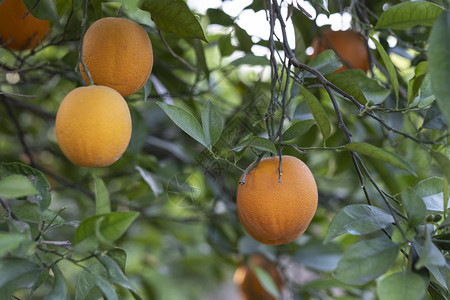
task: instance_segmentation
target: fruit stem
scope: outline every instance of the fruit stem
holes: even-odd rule
[[[265,153],[264,151],[263,153],[258,156],[257,160],[253,163],[244,171],[240,181],[239,180],[239,185],[244,185],[245,183],[245,179],[247,175],[248,174],[255,168],[256,168],[262,158]]]

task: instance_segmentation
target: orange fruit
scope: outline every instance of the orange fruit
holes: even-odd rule
[[[322,52],[328,49],[332,49],[338,56],[341,60],[343,66],[335,72],[339,72],[349,69],[347,68],[359,69],[365,72],[369,69],[369,59],[367,46],[364,40],[360,34],[351,30],[343,31],[332,31],[330,28],[321,33],[321,35],[314,38],[312,42],[312,45],[314,52],[310,58],[313,58]]]
[[[281,293],[284,286],[280,272],[278,269],[276,264],[268,259],[264,255],[256,254],[251,256],[249,264],[245,265],[245,264],[238,267],[234,274],[233,280],[236,285],[240,287],[242,297],[246,300],[276,300],[263,286],[260,282],[253,268],[255,266],[260,268],[267,272]]]
[[[14,50],[22,50],[35,48],[45,37],[49,30],[49,21],[39,19],[28,13],[24,18],[24,15],[29,11],[21,0],[5,0],[0,3],[0,44],[9,49]]]
[[[305,232],[315,213],[318,202],[318,195],[316,183],[310,170],[302,161],[294,157],[283,155],[281,163],[281,182],[279,182],[279,157],[262,158],[258,165],[252,169],[248,168],[249,172],[241,177],[240,182],[245,181],[239,185],[237,191],[237,206],[238,216],[243,226],[250,235],[259,242],[270,245],[278,245],[287,243],[296,239]]]
[[[128,146],[131,137],[132,123],[129,109],[125,100],[118,92],[111,88],[102,86],[89,86],[76,88],[67,94],[60,106],[57,113],[55,125],[57,140],[61,149],[67,158],[77,165],[85,167],[104,167],[112,164],[120,158]]]
[[[89,72],[93,80],[96,84],[110,87],[118,91],[121,95],[125,97],[135,93],[145,84],[150,75],[153,65],[153,54],[152,45],[147,33],[141,26],[134,22],[123,18],[108,17],[96,21],[89,27],[85,34],[83,41],[83,59]],[[80,65],[81,74],[85,82],[89,84],[88,78],[84,71],[83,67]]]

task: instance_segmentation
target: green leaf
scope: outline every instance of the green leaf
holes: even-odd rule
[[[422,61],[415,67],[414,72],[414,77],[408,81],[408,105],[410,105],[413,101],[416,96],[422,84],[423,80],[428,72],[428,62],[426,61]]]
[[[95,229],[97,221],[101,218],[104,220],[100,223],[100,232],[103,237],[109,241],[113,242],[122,236],[134,220],[138,217],[139,213],[137,212],[114,212],[106,214],[99,215],[88,218],[81,222],[75,233],[73,241],[73,245],[79,244],[81,243],[89,245],[95,244],[97,242],[97,238],[95,233]]]
[[[40,210],[38,205],[30,203],[26,203],[22,205],[14,207],[13,211],[21,221],[37,224],[41,224],[43,220],[47,226],[51,226],[48,228],[55,228],[61,226],[65,224],[65,220],[61,217],[55,212],[48,209],[42,212]]]
[[[152,86],[151,76],[149,76],[149,77],[144,85],[144,101],[146,102],[151,92]]]
[[[269,152],[276,155],[277,151],[274,144],[269,140],[267,138],[251,136],[250,138],[243,141],[236,146],[233,150],[234,151],[238,152],[242,150],[246,147],[252,147],[261,151]]]
[[[293,140],[301,136],[307,132],[314,125],[315,121],[311,119],[306,119],[308,120],[297,121],[293,122],[293,123],[282,135],[283,142],[284,141],[288,141]]]
[[[154,174],[144,169],[139,166],[135,166],[136,169],[144,180],[149,186],[151,189],[155,197],[159,196],[164,190],[163,186],[160,179]]]
[[[167,0],[163,1],[157,0],[143,0],[140,4],[140,8],[146,11],[150,12],[152,18],[158,28],[166,32],[173,33],[179,37],[184,38],[197,38],[207,42],[202,28],[196,17],[194,16],[185,2],[180,0]]]
[[[32,262],[22,258],[9,257],[0,259],[0,295],[9,297],[12,293],[21,288],[30,288],[36,280],[41,272],[40,267],[36,264]]]
[[[21,234],[7,233],[0,233],[0,257],[1,257],[5,254],[14,250],[24,241],[28,238],[25,235]]]
[[[257,56],[253,54],[249,53],[242,57],[236,59],[231,62],[230,64],[234,66],[246,65],[265,66],[269,66],[270,64],[269,60],[264,56]]]
[[[263,288],[271,295],[277,299],[281,298],[280,297],[280,293],[276,285],[270,275],[263,269],[257,266],[252,266],[253,272],[254,270],[256,277],[257,275],[258,280]]]
[[[254,44],[251,38],[245,30],[240,27],[236,24],[235,24],[234,28],[235,36],[237,37],[239,44],[238,49],[243,51],[247,53],[252,53],[251,49]]]
[[[444,179],[436,177],[432,177],[421,181],[413,188],[420,197],[421,197],[425,204],[428,211],[444,212]],[[447,204],[447,209],[449,206]],[[447,201],[448,204],[448,198]]]
[[[450,122],[450,86],[448,83],[448,78],[450,78],[450,11],[446,11],[437,19],[432,29],[430,34],[428,52],[429,66],[428,70],[431,78],[431,86],[442,113],[445,117],[449,126]]]
[[[419,275],[413,272],[409,271],[404,271],[402,272],[393,273],[383,278],[377,285],[377,293],[380,300],[420,300],[424,298],[426,293],[427,288],[427,284],[423,278]]]
[[[115,289],[112,283],[107,279],[100,275],[96,273],[92,273],[92,275],[96,285],[101,291],[107,300],[117,300],[119,299]]]
[[[445,177],[449,180],[450,180],[450,162],[449,158],[445,155],[439,152],[433,151],[431,151],[430,154],[437,163],[437,164],[441,170],[442,170]]]
[[[385,228],[394,222],[394,220],[392,216],[383,210],[374,206],[363,204],[357,204],[353,205],[349,205],[343,208],[333,219],[330,224],[324,241],[325,243],[338,236],[347,233],[354,235],[364,235]]]
[[[94,278],[93,273],[100,273],[106,276],[106,273],[103,266],[97,261],[87,266],[78,276],[75,288],[75,300],[97,300],[102,297],[102,293],[98,287],[97,288],[96,282]]]
[[[34,186],[26,176],[20,175],[10,175],[1,179],[0,180],[0,197],[9,198],[17,198],[30,195],[35,195],[39,193]]]
[[[399,85],[396,71],[389,56],[381,44],[372,36],[370,36],[370,38],[375,45],[379,53],[388,72],[390,78],[390,82],[393,88],[395,96],[396,102],[396,107],[398,107],[399,95]]]
[[[402,192],[402,201],[404,205],[408,218],[408,224],[412,227],[416,226],[420,224],[424,221],[427,214],[425,203],[422,199],[412,188],[408,187],[405,191]]]
[[[227,27],[231,26],[234,24],[234,20],[227,14],[222,11],[224,10],[218,9],[210,8],[208,9],[207,9],[206,13],[210,21],[209,23],[212,24],[218,24]]]
[[[49,206],[51,202],[50,185],[47,179],[43,173],[36,169],[30,167],[24,164],[18,163],[0,163],[0,179],[11,175],[17,174],[26,176],[33,184],[37,190],[38,190],[39,194],[35,196],[28,196],[27,199],[29,202],[36,203],[39,205],[41,211],[45,211]]]
[[[96,215],[106,214],[111,212],[109,193],[102,179],[94,175],[95,191],[96,213]]]
[[[105,255],[104,255],[99,258],[101,262],[106,269],[107,270],[109,279],[115,284],[127,289],[131,292],[138,298],[140,298],[137,291],[130,280],[126,277],[119,265],[110,257]]]
[[[123,272],[125,272],[126,262],[127,258],[127,254],[125,250],[121,248],[117,247],[116,247],[106,252],[108,253],[105,253],[114,260]]]
[[[352,285],[359,285],[364,284],[376,278],[386,272],[389,267],[393,264],[399,252],[399,246],[386,238],[376,238],[378,239],[364,240],[359,242],[348,247],[345,252],[336,269],[333,273],[334,278],[344,283]]]
[[[294,261],[314,270],[328,272],[333,271],[337,267],[338,263],[342,256],[342,251],[340,250],[338,245],[324,245],[321,243],[308,243],[299,247],[297,251],[293,257],[293,261]]]
[[[210,148],[216,144],[220,137],[224,126],[224,121],[222,115],[210,100],[207,100],[204,105],[201,114],[202,124],[204,136],[206,141],[208,141],[209,147]]]
[[[432,241],[429,233],[425,232],[425,240],[421,250],[418,250],[419,258],[415,266],[417,270],[423,267],[428,266],[446,266],[446,260],[444,256],[440,250],[436,247]]]
[[[328,0],[310,0],[312,1],[308,1],[313,5],[314,8],[319,7],[324,10],[324,12],[328,15],[329,15],[328,6]]]
[[[425,26],[432,26],[436,19],[442,12],[443,8],[430,2],[422,1],[408,2],[401,3],[393,6],[381,14],[380,18],[379,18],[375,27],[377,29],[385,28],[397,30],[406,30],[414,26],[420,25]]]
[[[362,154],[369,156],[378,160],[383,161],[400,168],[409,172],[415,175],[414,171],[407,161],[404,158],[397,154],[375,146],[365,143],[356,142],[350,143],[345,145],[345,148],[350,151],[355,151]]]
[[[324,109],[317,98],[310,92],[305,88],[301,86],[301,92],[305,98],[307,102],[309,108],[321,132],[324,139],[327,139],[331,134],[331,125],[327,115]]]
[[[218,41],[219,49],[221,56],[224,57],[231,55],[234,51],[235,49],[231,42],[231,35],[229,34],[227,35],[221,36]]]
[[[329,49],[324,51],[320,53],[312,60],[308,64],[308,66],[312,67],[321,73],[324,74],[332,73],[342,67],[342,62],[333,50]],[[306,72],[304,77],[309,78],[315,78],[316,76],[311,73]]]
[[[160,108],[164,110],[164,111],[175,124],[185,132],[197,141],[206,147],[208,147],[208,143],[204,134],[201,126],[195,117],[190,113],[185,110],[174,105],[170,105],[162,102],[157,102]]]
[[[325,78],[348,94],[352,95],[355,100],[364,105],[368,102],[358,83],[350,74],[347,74],[348,71],[342,71],[344,72],[335,73],[326,75]]]
[[[51,293],[44,297],[44,300],[59,300],[70,299],[69,293],[67,287],[67,285],[62,273],[58,267],[56,266],[58,265],[54,265],[53,264],[52,269],[54,276],[54,284]]]
[[[35,17],[39,19],[47,20],[57,22],[59,21],[58,14],[56,6],[57,1],[49,0],[42,0],[38,2],[34,0],[23,0],[24,4],[26,5],[27,9],[32,9],[31,14]]]

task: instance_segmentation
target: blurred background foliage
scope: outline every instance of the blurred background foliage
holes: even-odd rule
[[[241,144],[250,135],[266,137],[265,116],[271,95],[268,39],[252,35],[244,25],[246,16],[264,11],[266,1],[226,1],[188,1],[188,5],[202,26],[207,42],[191,38],[181,38],[172,33],[162,32],[163,40],[148,12],[136,1],[88,1],[87,25],[104,16],[122,16],[138,22],[148,31],[154,49],[154,67],[146,88],[126,99],[132,114],[133,132],[130,144],[123,157],[112,166],[100,169],[80,168],[66,159],[57,145],[54,129],[55,114],[64,96],[73,89],[84,84],[76,67],[82,26],[83,0],[68,1],[40,1],[39,5],[50,7],[36,12],[37,16],[52,21],[49,36],[43,44],[32,51],[14,52],[0,47],[0,162],[5,163],[21,163],[41,171],[50,182],[51,192],[50,217],[43,217],[30,199],[8,199],[8,205],[22,221],[11,220],[6,211],[0,208],[0,230],[2,235],[23,223],[28,224],[32,240],[27,244],[19,240],[13,254],[38,260],[32,255],[37,252],[48,265],[58,259],[57,252],[65,257],[58,264],[70,294],[74,295],[80,286],[82,267],[94,268],[95,260],[73,261],[115,250],[120,254],[107,256],[126,258],[125,273],[144,299],[230,299],[238,296],[229,286],[236,268],[253,253],[262,253],[279,265],[285,280],[285,299],[375,299],[375,281],[354,288],[339,282],[330,275],[347,247],[361,239],[348,233],[323,245],[329,224],[336,213],[346,205],[365,203],[364,193],[348,152],[341,147],[346,143],[328,95],[309,77],[303,81],[319,99],[330,121],[332,132],[325,142],[318,126],[314,125],[302,135],[288,141],[306,152],[300,155],[294,148],[285,147],[282,153],[300,157],[314,173],[319,192],[319,208],[307,232],[293,243],[273,248],[260,244],[249,237],[241,226],[236,214],[235,193],[241,171],[254,161],[261,148]],[[339,99],[340,108],[354,141],[368,143],[397,153],[408,162],[415,174],[370,157],[362,156],[374,179],[385,191],[394,196],[428,178],[443,177],[443,172],[429,154],[432,150],[448,155],[446,123],[432,95],[427,76],[419,87],[414,108],[408,107],[408,83],[419,63],[426,60],[426,49],[431,27],[416,26],[406,30],[376,30],[379,42],[387,50],[398,73],[401,97],[400,109],[395,112],[396,102],[394,93],[390,92],[376,113],[387,124],[421,140],[436,141],[436,145],[417,142],[388,130],[372,118],[362,116],[348,100]],[[42,251],[34,239],[38,234],[45,218],[47,226],[56,211],[59,215],[45,233],[45,239],[51,241],[72,240],[78,224],[96,214],[94,176],[101,179],[110,195],[112,212],[138,211],[140,215],[113,245],[99,245],[87,254],[46,245],[48,251]],[[294,7],[288,21],[294,35],[296,57],[303,63],[308,63],[311,41],[321,31],[319,18],[340,17],[343,26],[343,12],[351,17],[350,26],[357,31],[368,31],[387,8],[401,1],[330,1],[327,7],[320,1],[301,2],[312,13],[313,21]],[[156,103],[174,104],[188,111],[200,121],[202,108],[208,99],[212,102],[224,119],[224,130],[212,152],[192,139],[173,123]],[[285,129],[296,121],[314,119],[296,83],[292,83],[290,91]],[[385,65],[378,52],[372,47],[373,68],[369,75],[385,89],[392,88]],[[41,299],[51,291],[55,283],[55,272],[40,275],[41,282],[32,293],[34,299]],[[375,205],[388,210],[375,188],[368,185],[367,190]],[[14,295],[21,300],[30,297],[30,285],[25,285]],[[125,299],[133,297],[126,287],[116,285],[119,296]],[[225,7],[238,6],[240,11],[231,13]],[[283,1],[282,11],[288,15],[288,5]],[[367,20],[361,20],[362,10],[366,10]],[[229,292],[223,296],[218,292],[224,287]],[[183,58],[185,63],[174,57],[171,51]],[[274,120],[281,117],[279,110]]]

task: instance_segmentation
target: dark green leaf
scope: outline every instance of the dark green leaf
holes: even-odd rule
[[[107,269],[109,279],[115,284],[116,284],[127,289],[135,295],[138,296],[137,290],[136,290],[131,281],[127,278],[118,264],[110,257],[105,255],[100,257],[100,260],[105,268]]]
[[[345,144],[345,148],[350,151],[355,151],[362,154],[369,156],[378,160],[383,161],[400,168],[410,172],[410,173],[415,174],[414,170],[412,168],[409,164],[404,158],[397,154],[375,146],[365,143],[353,142],[355,143]]]
[[[95,189],[96,215],[106,214],[111,212],[109,193],[102,179],[97,177],[98,176],[94,176]]]
[[[0,257],[1,257],[5,254],[12,251],[18,247],[21,243],[27,239],[26,235],[21,234],[7,233],[0,233]]]
[[[334,51],[329,49],[322,52],[315,57],[314,58],[308,65],[323,74],[326,74],[331,73],[337,70],[342,67],[342,63],[339,58]],[[305,74],[306,79],[307,78],[313,78],[316,76],[311,73],[307,72]]]
[[[446,118],[445,117],[442,113],[437,102],[438,101],[434,101],[429,108],[426,113],[422,126],[424,128],[431,129],[444,130],[447,126]]]
[[[44,300],[59,300],[70,299],[69,294],[67,287],[67,285],[62,273],[58,267],[56,266],[58,265],[54,265],[53,264],[52,269],[54,276],[54,282],[53,289],[50,294],[45,297]]]
[[[364,240],[359,242],[348,247],[345,252],[337,267],[333,273],[334,278],[344,283],[352,285],[359,285],[364,284],[376,278],[386,272],[389,267],[393,264],[399,252],[399,246],[386,238],[376,238],[378,239]]]
[[[27,200],[33,203],[37,203],[40,207],[41,212],[42,211],[46,210],[49,206],[51,202],[50,185],[47,179],[43,173],[36,169],[30,167],[26,165],[19,163],[0,163],[0,179],[10,175],[17,174],[27,176],[28,178],[39,192],[39,194],[35,196],[28,196]]]
[[[443,172],[444,176],[449,180],[450,180],[450,162],[449,158],[445,155],[439,152],[433,151],[431,151],[431,155]]]
[[[309,108],[321,132],[324,139],[327,139],[331,134],[331,125],[327,115],[324,109],[318,99],[310,92],[305,88],[301,86],[301,92],[305,98],[307,102]]]
[[[61,217],[54,211],[48,209],[43,212],[41,212],[38,205],[30,203],[27,203],[20,206],[13,207],[13,212],[17,215],[20,220],[36,224],[40,224],[43,221],[45,221],[47,226],[51,226],[48,228],[55,228],[60,226],[64,224],[65,220]]]
[[[35,18],[46,20],[58,22],[58,14],[56,6],[57,1],[49,0],[42,0],[38,2],[34,0],[23,0],[23,1],[28,9],[32,9],[31,13]]]
[[[236,66],[245,65],[245,64],[259,66],[266,66],[270,65],[270,63],[268,59],[264,56],[256,56],[253,54],[249,53],[244,56],[234,60],[229,64]]]
[[[408,85],[408,104],[412,103],[413,99],[416,97],[424,78],[428,71],[428,62],[426,61],[422,61],[415,67],[414,76],[413,78],[409,80]]]
[[[389,56],[381,44],[372,36],[370,38],[375,45],[379,53],[388,72],[390,79],[389,83],[390,82],[393,88],[395,96],[396,102],[396,107],[398,107],[399,93],[399,85],[396,71]],[[369,98],[367,98],[371,100],[373,99]]]
[[[345,233],[348,233],[354,235],[362,235],[374,232],[374,231],[385,228],[394,222],[394,220],[392,216],[383,210],[374,206],[362,204],[357,204],[353,205],[349,205],[345,207],[334,217],[329,226],[327,234],[324,242],[327,242],[336,237]]]
[[[251,137],[243,141],[236,146],[233,150],[234,151],[238,152],[242,150],[246,147],[252,147],[259,150],[269,152],[273,154],[277,154],[277,151],[274,145],[271,141],[266,138],[251,136]]]
[[[431,78],[431,86],[442,113],[445,117],[447,121],[447,124],[450,124],[450,86],[447,81],[450,76],[450,11],[446,11],[437,19],[431,31],[430,35],[428,52],[429,66],[428,70]]]
[[[34,186],[26,176],[20,175],[10,175],[1,179],[0,180],[0,197],[9,198],[17,198],[30,195],[35,195],[39,193]]]
[[[367,103],[367,100],[358,83],[351,75],[346,73],[353,70],[351,70],[326,75],[325,78],[345,92],[353,96],[353,98],[363,105]]]
[[[148,132],[146,125],[146,121],[138,110],[130,107],[130,111],[132,120],[132,134],[129,145],[126,151],[126,154],[129,153],[133,156],[137,156],[141,151],[145,144]]]
[[[149,77],[144,85],[144,101],[148,101],[147,100],[151,92],[152,86],[151,76],[149,76]]]
[[[232,26],[234,24],[234,20],[227,14],[223,12],[224,11],[220,9],[209,8],[206,12],[211,24],[217,24],[228,27],[228,26]]]
[[[336,268],[338,263],[342,256],[342,252],[337,245],[324,245],[321,243],[309,243],[300,247],[293,257],[294,261],[314,270],[328,272],[332,271]]]
[[[280,293],[278,289],[278,288],[269,274],[263,269],[257,266],[252,266],[252,268],[256,275],[262,287],[271,295],[277,299],[281,298],[280,297]]]
[[[380,300],[420,300],[424,298],[427,288],[427,284],[423,278],[419,275],[410,271],[402,271],[404,272],[393,273],[385,277],[378,283],[377,288],[377,293]]]
[[[323,11],[329,15],[328,8],[328,0],[313,0],[309,1],[315,8],[320,7]]]
[[[426,207],[424,202],[420,196],[412,189],[408,187],[402,194],[402,201],[404,205],[408,218],[408,224],[412,227],[416,226],[420,224],[424,221],[427,214]]]
[[[444,192],[443,194],[444,188],[444,182],[442,178],[433,177],[420,181],[414,188],[417,194],[421,197],[425,204],[428,211],[443,212],[444,204]]]
[[[102,17],[102,0],[92,0],[91,2],[95,12],[97,19],[103,18]],[[58,2],[60,1],[55,1]]]
[[[232,54],[233,53],[235,49],[231,42],[231,36],[229,35],[223,35],[225,36],[221,36],[218,41],[219,49],[220,52],[222,57],[228,56]]]
[[[140,4],[140,8],[150,13],[153,20],[159,29],[168,32],[173,33],[179,37],[186,38],[196,38],[201,39],[207,42],[202,28],[196,17],[192,13],[184,1],[178,0],[167,0],[163,1],[157,0],[143,0]]]
[[[247,53],[252,53],[251,49],[254,44],[251,38],[246,31],[237,25],[234,26],[235,32],[235,34],[238,39],[239,43],[238,49],[243,51]]]
[[[197,70],[202,71],[207,80],[209,81],[210,72],[208,66],[206,58],[204,46],[202,42],[199,40],[195,39],[190,41],[191,46],[192,45],[196,55],[196,62]],[[199,71],[196,76],[199,76]]]
[[[9,257],[0,259],[0,295],[8,297],[15,291],[21,288],[30,288],[36,280],[40,273],[40,267],[34,263],[22,258]]]
[[[385,28],[397,30],[405,30],[417,25],[428,26],[432,26],[436,19],[442,12],[443,8],[430,2],[424,1],[416,1],[412,2],[408,1],[393,6],[381,14],[376,25],[377,29]]]
[[[107,214],[94,216],[86,219],[82,222],[80,224],[75,233],[73,241],[73,246],[80,243],[89,244],[87,245],[95,244],[97,240],[96,236],[95,231],[96,224],[99,218],[104,218],[100,225],[100,231],[102,236],[109,241],[113,242],[122,236],[134,220],[138,217],[139,213],[137,212],[114,212]]]
[[[297,121],[293,122],[293,124],[282,134],[283,141],[286,141],[293,140],[301,136],[307,132],[314,125],[315,121],[311,119],[306,119],[308,120]]]
[[[201,115],[203,131],[205,138],[209,145],[208,147],[210,148],[216,144],[220,137],[224,126],[224,121],[222,115],[210,100],[207,100],[203,106]]]
[[[418,249],[419,255],[419,259],[415,266],[417,270],[425,266],[445,266],[446,262],[445,258],[441,251],[436,247],[432,241],[429,233],[425,232],[425,240],[423,245],[420,251]]]
[[[204,134],[201,126],[195,117],[191,114],[185,110],[174,105],[170,105],[162,102],[156,102],[164,111],[174,123],[189,135],[197,141],[206,147],[208,147],[208,143]]]

